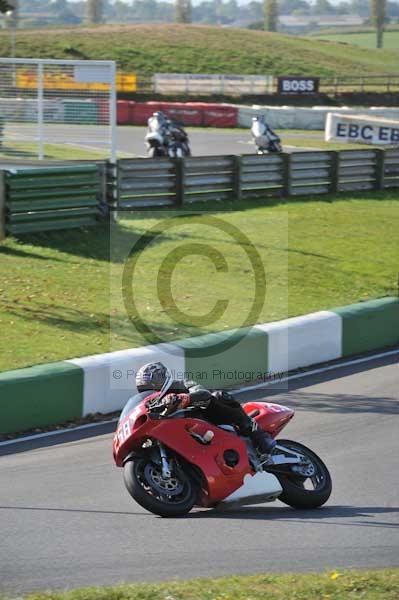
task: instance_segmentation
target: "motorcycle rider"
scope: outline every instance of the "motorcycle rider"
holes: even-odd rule
[[[282,150],[280,137],[275,133],[267,123],[264,115],[262,114],[252,117],[251,133],[254,139],[254,143],[258,149],[258,153],[271,152],[281,152]]]
[[[157,111],[147,120],[148,132],[145,139],[148,145],[150,136],[157,135],[159,140],[162,144],[164,153],[168,156],[168,150],[169,146],[172,147],[174,142],[178,142],[182,149],[183,155],[190,156],[191,154],[188,138],[187,134],[183,127],[170,119],[161,111]],[[179,154],[170,154],[174,157],[179,156]]]
[[[223,390],[211,392],[194,381],[184,380],[173,380],[171,373],[161,362],[146,363],[136,373],[136,385],[139,392],[150,391],[159,392],[162,388],[169,393],[164,397],[167,408],[167,414],[189,407],[195,407],[201,409],[201,415],[203,419],[216,425],[227,424],[232,425],[238,430],[239,434],[250,438],[254,446],[261,455],[261,460],[267,459],[276,443],[272,437],[259,428],[257,422],[249,417],[240,404],[231,394]]]

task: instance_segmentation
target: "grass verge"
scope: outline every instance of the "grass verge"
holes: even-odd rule
[[[268,598],[275,600],[344,600],[356,599],[369,600],[397,600],[399,592],[399,569],[331,571],[323,574],[235,576],[216,579],[197,579],[189,581],[170,582],[158,584],[136,584],[105,588],[87,588],[64,592],[55,592],[32,594],[24,598],[28,600],[264,600]]]
[[[159,338],[168,341],[241,326],[254,298],[254,273],[245,248],[255,248],[263,265],[267,283],[265,301],[254,322],[266,322],[396,293],[399,249],[399,200],[396,192],[332,196],[285,202],[272,200],[220,204],[218,214],[203,205],[186,208],[216,216],[237,229],[248,241],[234,240],[224,233],[206,226],[201,229],[196,221],[197,215],[181,217],[174,212],[143,212],[121,220],[110,236],[108,224],[85,230],[45,233],[7,239],[0,247],[0,371],[74,357],[145,345]],[[138,259],[134,289],[138,312],[154,334],[146,337],[127,319],[121,296],[121,281],[126,253],[132,251]],[[209,255],[179,257],[172,271],[170,281],[171,299],[163,295],[168,286],[162,279],[168,269],[167,263],[160,277],[159,270],[166,257],[182,243],[199,244]],[[218,318],[205,323],[201,316],[212,311],[219,299],[228,299],[228,307]],[[150,233],[156,237],[144,252],[137,252],[137,239]],[[174,231],[159,233],[165,219],[171,219],[179,228]],[[219,254],[225,257],[228,269],[218,269],[212,258],[219,260]],[[174,300],[180,312],[176,315]]]
[[[64,144],[60,145],[52,144],[44,144],[44,159],[75,160],[105,159],[109,157],[109,152],[99,150],[87,149],[83,147],[70,144]],[[16,142],[8,143],[5,145],[0,146],[0,158],[15,159],[15,160],[24,159],[34,160],[38,158],[38,152],[39,150],[37,142]]]

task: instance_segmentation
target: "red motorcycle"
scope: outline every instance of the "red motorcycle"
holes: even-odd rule
[[[307,509],[320,507],[329,499],[332,485],[329,471],[320,458],[312,451],[300,443],[284,439],[279,439],[271,455],[265,463],[248,438],[239,436],[233,426],[225,425],[217,426],[201,419],[201,409],[191,407],[168,414],[165,398],[170,382],[159,393],[143,392],[132,397],[122,411],[113,441],[113,452],[116,465],[124,468],[124,481],[129,494],[143,507],[153,513],[165,517],[181,516],[188,513],[195,505],[200,507],[233,506],[270,502],[278,499],[294,508]],[[276,437],[295,414],[292,409],[274,403],[250,402],[243,405],[244,410],[255,419],[263,430]]]

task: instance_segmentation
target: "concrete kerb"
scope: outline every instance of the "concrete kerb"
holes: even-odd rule
[[[268,334],[268,342],[269,370],[271,374],[284,373],[306,366],[323,362],[327,362],[341,357],[342,347],[342,319],[336,314],[329,311],[322,311],[302,316],[256,326],[256,328]]]
[[[135,375],[139,367],[148,362],[163,362],[172,372],[175,378],[183,377],[185,366],[184,350],[174,344],[160,344],[137,348],[68,360],[68,362],[81,368],[84,373],[84,391],[83,416],[96,412],[109,413],[121,409],[127,401],[137,390],[135,384]]]
[[[96,412],[107,413],[119,410],[136,390],[134,382],[136,370],[143,364],[152,361],[163,361],[177,378],[193,378],[212,388],[230,388],[247,383],[257,383],[266,375],[282,373],[360,353],[399,344],[399,298],[385,298],[326,311],[322,311],[273,323],[260,324],[246,330],[236,330],[207,335],[180,341],[79,358],[0,374],[0,433],[9,433],[61,422]]]

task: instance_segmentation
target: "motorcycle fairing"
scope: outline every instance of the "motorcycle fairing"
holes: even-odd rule
[[[282,405],[266,402],[249,402],[242,405],[243,408],[247,414],[253,413],[256,411],[257,414],[253,417],[257,422],[261,429],[269,433],[274,437],[276,437],[292,418],[296,414],[294,410]]]
[[[227,506],[236,506],[269,502],[276,500],[282,491],[282,487],[276,476],[271,473],[264,471],[245,475],[242,486],[236,490],[222,501],[219,505],[220,507]]]

